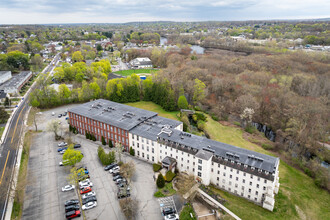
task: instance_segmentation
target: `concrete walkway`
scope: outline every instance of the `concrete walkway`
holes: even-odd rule
[[[237,220],[241,220],[241,219],[228,209],[221,204],[206,193],[202,190],[201,189],[197,189],[197,193],[198,191],[201,195],[209,200],[217,206],[222,209],[227,213]]]

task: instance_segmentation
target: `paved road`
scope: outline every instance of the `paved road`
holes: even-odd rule
[[[126,63],[122,62],[121,58],[118,58],[119,70],[128,70],[128,67]]]
[[[7,203],[8,195],[11,183],[12,174],[16,163],[16,159],[18,151],[18,146],[20,137],[25,134],[22,134],[24,123],[23,119],[29,108],[27,98],[23,100],[13,116],[13,117],[8,128],[7,134],[3,142],[0,147],[0,189],[1,193],[0,200],[0,216],[1,220],[4,219]],[[56,63],[60,57],[58,53],[53,59],[52,63]],[[46,67],[46,72],[55,68],[55,66]],[[30,91],[34,89],[33,87]],[[28,95],[25,96],[28,97]]]

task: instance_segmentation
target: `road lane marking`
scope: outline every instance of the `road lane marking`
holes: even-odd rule
[[[9,157],[10,151],[8,151],[7,157],[4,168],[2,174],[0,181],[0,185],[1,185],[4,174],[6,168],[7,162]]]
[[[25,106],[25,104],[22,110],[21,109],[19,116],[18,116],[14,131],[13,136],[12,134],[11,144],[13,142],[13,138],[14,138],[17,126],[19,119],[23,110],[24,110]]]

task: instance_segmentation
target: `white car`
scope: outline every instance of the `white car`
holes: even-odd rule
[[[63,150],[58,153],[63,154],[64,154],[66,150]]]
[[[67,146],[67,143],[65,142],[60,142],[58,145],[58,147],[63,147]]]
[[[86,179],[84,180],[80,182],[79,181],[79,185],[81,185],[86,184],[91,182],[90,179]]]
[[[76,187],[73,185],[67,185],[63,187],[62,186],[62,190],[63,192],[72,190]]]
[[[90,202],[85,204],[85,205],[82,206],[82,210],[87,210],[97,206],[97,202],[95,200],[94,202]]]
[[[82,189],[86,187],[92,187],[93,185],[93,183],[91,182],[85,182],[87,183],[79,184],[80,185],[80,189]]]
[[[110,173],[114,173],[113,172],[118,170],[119,172],[120,168],[121,167],[117,166],[109,170]]]
[[[85,199],[92,196],[96,196],[96,193],[94,192],[89,192],[87,193],[82,195],[82,199]]]
[[[179,220],[179,218],[178,214],[170,214],[164,217],[166,218],[163,219],[168,220]]]

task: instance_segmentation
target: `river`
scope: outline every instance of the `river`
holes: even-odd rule
[[[192,45],[190,48],[192,49],[191,53],[195,53],[194,52],[197,54],[204,54],[205,50],[206,49],[198,45]],[[164,46],[166,45],[168,41],[167,38],[163,37],[160,37],[160,46]]]

